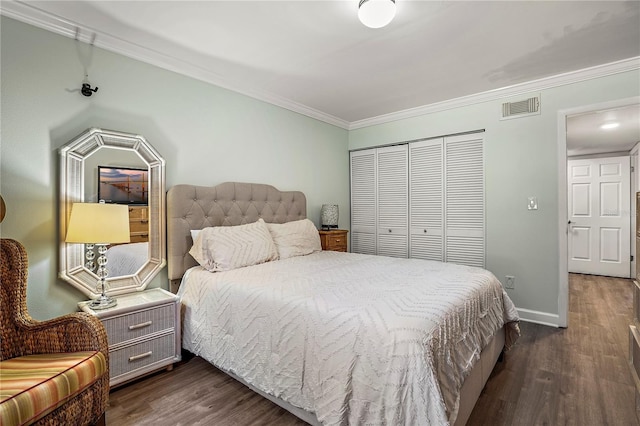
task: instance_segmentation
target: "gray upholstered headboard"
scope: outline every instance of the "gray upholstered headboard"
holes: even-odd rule
[[[283,192],[270,185],[246,183],[226,182],[213,187],[186,185],[176,185],[167,191],[167,223],[168,277],[174,289],[176,280],[180,280],[187,269],[198,264],[188,253],[193,243],[190,230],[214,226],[230,226],[255,222],[260,218],[269,223],[282,223],[306,218],[306,197],[302,192],[296,191]]]

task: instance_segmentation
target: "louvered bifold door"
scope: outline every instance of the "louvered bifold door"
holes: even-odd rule
[[[377,149],[377,220],[377,255],[400,257],[408,257],[408,145],[402,145],[382,148]]]
[[[375,148],[370,150],[351,152],[350,157],[351,183],[351,251],[355,253],[369,254],[376,255],[376,178],[375,174],[376,156]]]
[[[445,205],[445,261],[455,263],[481,267],[485,266],[485,223],[484,190],[483,140],[481,134],[472,134],[445,138],[445,192],[446,196]]]
[[[443,244],[443,187],[443,138],[433,140],[410,143],[409,148],[409,218],[410,222],[409,231],[409,243],[410,257],[424,259],[440,261],[444,261]]]

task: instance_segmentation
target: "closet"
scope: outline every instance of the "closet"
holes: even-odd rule
[[[485,266],[485,224],[484,189],[483,133],[475,133],[419,141],[391,146],[350,152],[351,190],[351,242],[352,252],[399,257],[408,257],[450,262],[481,267]]]

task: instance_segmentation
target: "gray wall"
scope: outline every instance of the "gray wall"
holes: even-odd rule
[[[502,281],[507,274],[515,276],[515,290],[507,290],[523,317],[557,324],[559,275],[558,218],[559,211],[558,196],[559,181],[558,170],[558,111],[579,106],[632,97],[640,95],[640,72],[633,71],[518,96],[516,101],[541,93],[541,115],[500,121],[501,105],[505,100],[492,101],[351,131],[349,135],[349,148],[354,149],[474,130],[484,129],[486,183],[487,267]],[[527,196],[537,196],[539,207],[537,211],[527,211]]]
[[[77,302],[85,299],[84,295],[57,278],[58,260],[58,149],[87,128],[99,127],[143,135],[167,161],[167,188],[179,183],[210,185],[228,181],[258,182],[271,184],[282,190],[301,190],[307,195],[309,217],[318,225],[320,206],[324,203],[340,204],[340,227],[348,228],[349,215],[347,131],[278,107],[199,81],[103,50],[95,49],[88,79],[100,91],[88,99],[74,90],[80,87],[84,76],[75,41],[7,18],[1,17],[1,105],[0,191],[7,204],[7,215],[0,227],[1,237],[17,239],[25,245],[29,256],[28,308],[35,318],[44,319],[75,311]],[[167,288],[166,269],[151,284]]]

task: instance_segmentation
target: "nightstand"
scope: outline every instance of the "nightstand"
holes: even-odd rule
[[[113,387],[165,367],[172,368],[174,363],[181,360],[180,321],[179,300],[177,296],[162,289],[158,288],[115,297],[118,303],[115,307],[102,310],[93,310],[88,306],[88,302],[80,302],[78,305],[81,310],[99,318],[105,326],[108,335],[109,353],[110,386]]]
[[[319,233],[321,241],[322,249],[332,251],[347,252],[347,236],[348,230],[334,229],[332,230],[319,230]]]

